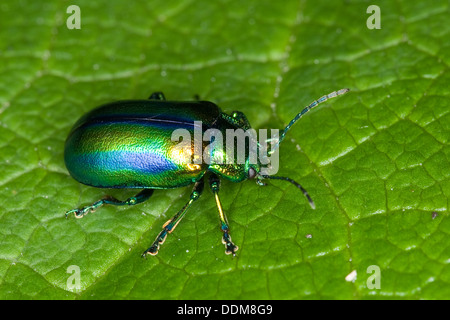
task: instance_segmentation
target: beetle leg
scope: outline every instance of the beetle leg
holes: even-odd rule
[[[247,130],[251,128],[251,126],[247,118],[243,112],[238,111],[234,111],[229,115],[223,113],[222,115],[221,115],[224,120],[234,125],[235,125],[244,130]]]
[[[239,123],[240,127],[245,128],[245,130],[251,128],[250,122],[249,121],[243,112],[237,111],[233,111],[231,115]]]
[[[190,199],[180,211],[178,211],[176,215],[171,219],[166,222],[163,226],[163,230],[159,234],[151,246],[142,254],[143,258],[146,254],[155,255],[158,253],[160,247],[164,242],[168,234],[173,232],[178,224],[182,219],[193,202],[199,198],[202,193],[204,186],[204,178],[195,183],[193,190],[190,196]]]
[[[127,199],[128,200],[121,201],[113,197],[109,196],[106,197],[93,203],[92,205],[86,206],[80,209],[74,209],[66,212],[66,218],[73,212],[76,218],[81,218],[88,213],[94,211],[98,208],[106,204],[117,205],[133,205],[141,203],[147,200],[152,194],[154,190],[152,189],[145,189],[140,192],[134,196]]]
[[[234,245],[229,234],[229,226],[226,215],[224,214],[222,206],[218,194],[220,187],[220,181],[219,177],[215,174],[211,174],[209,178],[209,183],[212,191],[214,195],[217,207],[219,212],[219,216],[221,223],[221,229],[223,233],[222,243],[224,244],[226,249],[225,252],[227,254],[233,254],[235,257],[235,253],[238,249],[238,246]]]
[[[166,100],[166,99],[163,93],[161,92],[155,92],[150,95],[149,100],[164,100],[162,101]]]

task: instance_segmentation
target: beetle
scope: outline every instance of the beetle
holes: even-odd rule
[[[200,130],[214,129],[224,133],[227,129],[251,129],[250,123],[244,114],[238,110],[226,115],[215,103],[207,101],[168,101],[162,92],[155,92],[146,100],[126,100],[109,103],[92,110],[80,118],[74,125],[65,141],[64,158],[66,166],[71,176],[80,183],[99,188],[120,188],[143,189],[134,196],[122,201],[110,196],[104,198],[84,207],[67,211],[66,218],[73,213],[75,217],[80,218],[104,205],[135,205],[148,200],[156,189],[168,189],[194,185],[189,200],[171,219],[167,221],[153,243],[141,256],[156,255],[168,234],[172,232],[185,215],[190,206],[202,195],[206,175],[218,209],[222,236],[222,242],[225,246],[225,253],[234,255],[239,248],[231,241],[230,228],[219,197],[220,183],[221,177],[237,183],[252,178],[260,185],[265,185],[263,179],[276,179],[290,182],[300,189],[308,200],[311,207],[315,210],[315,205],[308,193],[301,185],[290,178],[264,174],[264,165],[259,160],[255,163],[249,161],[249,150],[245,150],[245,161],[239,163],[215,161],[217,154],[222,155],[225,150],[218,148],[214,149],[212,160],[208,162],[192,163],[195,156],[195,141],[187,141],[187,149],[177,148],[179,141],[173,141],[173,132],[177,129],[183,129],[194,136],[199,121],[204,127]],[[350,89],[341,89],[324,96],[307,106],[291,120],[274,143],[271,154],[277,149],[291,126],[310,110],[326,100],[346,93]],[[202,142],[202,148],[211,144],[212,140]]]

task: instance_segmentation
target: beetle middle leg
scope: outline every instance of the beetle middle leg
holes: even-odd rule
[[[74,209],[66,212],[66,218],[73,212],[76,218],[81,218],[88,213],[94,211],[100,207],[106,204],[117,205],[135,205],[143,202],[150,198],[153,193],[154,189],[145,189],[140,192],[134,196],[122,201],[110,196],[108,196],[103,199],[96,201],[92,205],[86,206],[80,209]]]
[[[219,177],[215,174],[211,174],[209,177],[209,183],[212,191],[214,195],[217,207],[219,212],[219,216],[221,223],[221,229],[223,233],[222,242],[225,246],[226,250],[225,251],[226,254],[231,254],[235,255],[235,253],[239,248],[231,241],[231,237],[229,233],[229,225],[225,214],[224,214],[222,206],[218,194],[220,186],[220,181]]]
[[[199,198],[202,193],[204,186],[204,178],[195,183],[194,187],[190,196],[190,199],[181,210],[177,212],[177,214],[169,220],[163,225],[163,230],[159,234],[151,246],[142,254],[143,258],[146,254],[155,255],[158,253],[160,247],[164,242],[168,234],[174,231],[174,230],[178,224],[182,219],[186,213],[188,209],[192,204],[195,201]]]

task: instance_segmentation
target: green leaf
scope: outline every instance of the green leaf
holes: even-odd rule
[[[77,1],[81,14],[81,29],[67,29],[67,1],[10,1],[0,4],[0,299],[300,299],[307,298],[350,299],[388,298],[425,299],[449,298],[450,292],[450,220],[448,216],[450,189],[450,91],[450,27],[448,23],[449,1],[378,1],[382,29],[367,29],[367,1],[186,1],[139,2]],[[124,199],[134,194],[129,190],[104,190],[81,185],[69,176],[63,161],[64,140],[76,119],[101,103],[124,99],[146,99],[153,91],[163,91],[170,100],[192,100],[196,94],[219,105],[225,111],[239,110],[245,113],[254,128],[283,128],[305,105],[327,93],[347,87],[352,92],[329,101],[307,114],[291,130],[281,146],[279,175],[288,176],[304,185],[318,206],[313,211],[297,188],[277,180],[262,188],[251,181],[235,184],[223,180],[220,196],[231,227],[232,239],[240,248],[235,259],[224,254],[217,210],[209,189],[167,239],[158,255],[144,260],[139,255],[151,244],[164,223],[187,202],[191,187],[156,191],[148,202],[128,208],[106,206],[80,220],[63,218],[65,211],[91,203],[108,194]],[[71,289],[71,268],[79,266],[81,288]]]

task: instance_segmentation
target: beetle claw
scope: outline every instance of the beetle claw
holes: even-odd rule
[[[237,246],[233,244],[231,244],[231,246],[226,245],[226,247],[225,254],[229,255],[232,254],[232,256],[236,256],[236,251],[238,250],[238,246]]]
[[[89,211],[93,211],[93,208],[89,206],[85,207],[81,208],[83,209],[75,209],[67,211],[65,214],[66,220],[70,214],[73,213],[74,213],[75,218],[80,219],[84,217]]]
[[[153,244],[150,248],[145,251],[144,252],[140,257],[147,258],[147,254],[148,256],[149,254],[153,256],[157,255],[159,250],[159,244]]]
[[[163,244],[167,236],[168,232],[170,232],[169,229],[166,228],[167,223],[166,223],[163,228],[163,229],[157,237],[153,243],[142,255],[142,257],[146,257],[147,254],[149,254],[153,256],[157,255],[161,244]],[[170,221],[171,220],[167,221],[170,222]]]
[[[236,254],[235,252],[240,248],[234,244],[231,240],[231,237],[227,232],[223,234],[222,242],[225,246],[226,249],[225,252],[227,255],[232,254],[234,257]]]
[[[66,220],[72,212],[73,214],[74,212],[74,216],[77,218],[81,218],[82,217],[78,217],[80,210],[78,209],[72,209],[74,210],[70,210],[65,213]]]

